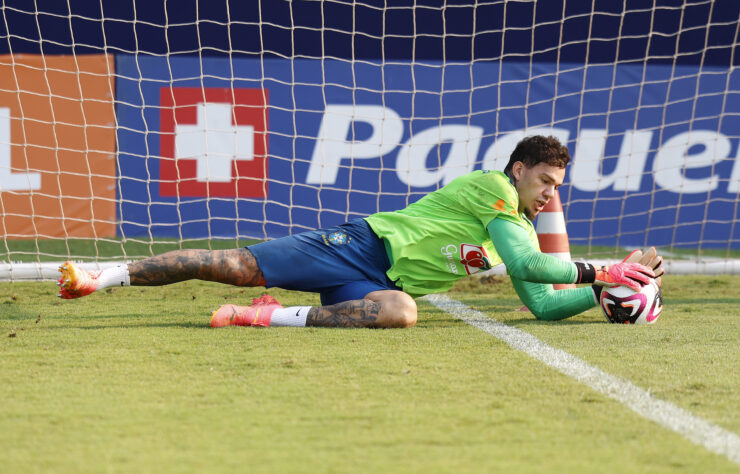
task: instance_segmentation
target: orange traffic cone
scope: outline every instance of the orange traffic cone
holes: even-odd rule
[[[562,205],[558,191],[556,190],[554,196],[539,214],[537,218],[536,229],[540,246],[541,252],[569,261],[571,260],[569,242],[564,217]],[[553,288],[558,289],[574,288],[575,284],[555,284]]]
[[[569,244],[562,206],[558,190],[556,190],[554,196],[537,216],[536,229],[541,252],[566,260],[570,261],[571,259]],[[575,288],[576,284],[553,284],[554,289],[558,290],[562,289]],[[528,307],[524,306],[519,311],[528,311]]]

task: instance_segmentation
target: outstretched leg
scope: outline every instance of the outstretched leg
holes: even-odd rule
[[[118,266],[94,273],[85,271],[71,262],[66,262],[59,268],[62,275],[58,283],[60,290],[59,296],[66,299],[76,298],[87,295],[99,289],[114,286],[153,286],[164,285],[192,279],[220,282],[237,286],[265,286],[265,280],[253,254],[246,248],[223,250],[176,250],[128,264]]]
[[[294,307],[284,308],[273,298],[267,295],[254,299],[252,306],[239,306],[228,304],[222,306],[211,315],[211,327],[221,327],[230,325],[251,326],[297,326],[342,327],[397,328],[407,328],[413,326],[417,319],[417,309],[415,301],[405,292],[394,290],[381,290],[367,294],[364,299],[347,301],[332,305],[317,307]]]
[[[265,286],[265,280],[253,254],[246,248],[226,250],[176,250],[93,274],[81,269],[71,262],[66,262],[60,269],[62,273],[60,298],[77,298],[106,287],[128,284],[135,286],[152,286],[165,285],[192,279],[211,281],[240,286]],[[254,300],[252,306],[224,305],[212,314],[211,325],[215,327],[230,325],[276,326],[281,325],[333,327],[407,328],[413,326],[417,319],[417,309],[415,301],[406,293],[396,290],[382,290],[369,293],[363,299],[347,301],[328,306],[283,308],[273,297],[265,296]]]
[[[155,286],[169,284],[192,279],[211,281],[240,286],[265,286],[265,280],[253,254],[246,248],[210,251],[206,250],[176,250],[129,264],[128,268],[131,286]]]

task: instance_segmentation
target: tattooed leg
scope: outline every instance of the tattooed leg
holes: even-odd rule
[[[406,293],[394,290],[383,290],[369,293],[363,300],[352,300],[328,306],[314,307],[309,310],[305,326],[342,327],[397,328],[405,328],[413,326],[416,322],[417,310],[415,301]]]
[[[314,307],[309,310],[306,322],[306,326],[336,327],[378,327],[377,322],[381,307],[381,304],[367,299],[344,302],[329,306]]]
[[[129,264],[128,267],[131,285],[142,286],[153,286],[164,285],[192,279],[212,281],[239,286],[265,286],[265,280],[253,254],[246,248],[210,251],[206,250],[176,250]]]

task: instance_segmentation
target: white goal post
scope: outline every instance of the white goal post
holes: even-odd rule
[[[58,263],[70,258],[96,269],[182,247],[226,248],[337,224],[375,212],[399,209],[463,174],[480,169],[502,169],[518,139],[531,134],[554,135],[567,145],[573,158],[560,193],[573,257],[608,263],[623,258],[631,248],[658,246],[671,273],[740,273],[740,74],[737,53],[740,7],[735,1],[690,0],[634,2],[518,1],[386,1],[282,0],[250,2],[217,1],[198,5],[126,0],[119,2],[5,2],[0,8],[4,20],[0,31],[0,280],[55,280]]]

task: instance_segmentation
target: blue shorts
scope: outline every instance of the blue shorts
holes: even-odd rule
[[[265,279],[267,288],[276,287],[291,290],[315,292],[320,293],[322,305],[329,305],[351,300],[361,299],[371,292],[381,290],[401,290],[385,275],[390,266],[384,243],[373,231],[364,219],[358,219],[336,227],[307,232],[260,243],[246,247],[252,252]]]

